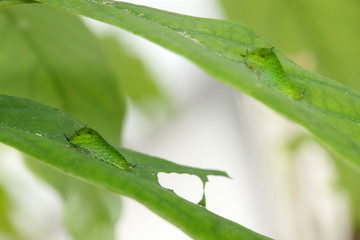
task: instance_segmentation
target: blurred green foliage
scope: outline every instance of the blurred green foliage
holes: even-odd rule
[[[1,0],[0,3],[0,8],[2,8],[16,5],[20,4],[29,3],[36,3],[35,1],[29,0]]]
[[[31,4],[2,9],[0,15],[2,37],[0,47],[0,93],[24,97],[42,102],[63,110],[99,130],[113,142],[119,143],[121,126],[125,112],[125,99],[119,90],[120,86],[116,77],[112,72],[100,43],[89,31],[78,17],[41,4]]]
[[[12,208],[11,201],[7,193],[1,184],[0,185],[0,235],[0,239],[5,239],[3,240],[12,239],[23,239],[17,231],[11,220],[11,212]]]
[[[119,196],[87,183],[71,177],[30,158],[26,158],[27,165],[30,169],[58,191],[63,200],[63,207],[64,211],[63,215],[64,221],[68,231],[74,239],[82,240],[83,239],[93,240],[102,239],[115,239],[115,235],[114,228],[120,215],[121,203]]]
[[[334,162],[335,162],[340,179],[339,180],[340,187],[345,188],[348,194],[350,204],[352,220],[353,220],[353,234],[354,239],[360,239],[360,193],[359,189],[360,175],[358,170],[349,165],[341,159],[334,157]]]
[[[119,45],[119,40],[112,36],[108,35],[101,38],[102,45],[107,58],[109,61],[111,69],[120,82],[121,86],[127,97],[137,106],[149,116],[157,112],[152,110],[154,107],[163,108],[167,107],[167,102],[164,95],[154,81],[149,73],[145,71],[143,63],[137,58],[135,54],[132,54]]]

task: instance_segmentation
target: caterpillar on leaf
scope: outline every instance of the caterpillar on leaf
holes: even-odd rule
[[[120,153],[112,146],[107,142],[105,140],[98,132],[91,128],[86,126],[75,132],[70,138],[64,136],[67,140],[74,148],[78,150],[86,153],[93,157],[117,167],[126,170],[136,167],[129,164],[121,153]]]
[[[288,77],[283,68],[278,58],[272,50],[274,48],[258,48],[249,52],[244,55],[242,55],[245,59],[245,63],[248,68],[252,71],[257,73],[260,79],[264,81],[270,86],[291,98],[295,99],[299,99],[303,97],[305,91],[299,89],[299,87]]]

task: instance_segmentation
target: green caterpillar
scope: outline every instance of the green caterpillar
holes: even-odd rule
[[[257,73],[260,79],[264,80],[267,84],[276,89],[280,92],[286,95],[291,98],[296,99],[301,99],[304,95],[304,91],[299,91],[299,89],[294,82],[292,82],[285,72],[279,60],[275,54],[272,50],[274,48],[258,48],[253,50],[242,56],[245,57],[245,63],[248,68]]]
[[[95,130],[85,126],[79,130],[74,133],[71,137],[65,137],[70,144],[76,149],[88,153],[92,157],[99,159],[105,162],[122,169],[126,170],[134,168],[135,166],[130,165],[122,155],[113,147]]]

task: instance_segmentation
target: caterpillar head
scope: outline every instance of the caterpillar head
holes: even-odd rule
[[[98,132],[97,132],[91,128],[90,128],[86,126],[75,132],[72,136],[68,138],[65,136],[67,140],[73,147],[78,148],[87,148],[87,147],[92,145],[99,140],[102,139]]]
[[[280,62],[275,54],[272,50],[274,48],[258,48],[248,52],[244,55],[242,55],[245,59],[245,63],[248,68],[255,72],[258,71],[263,71],[270,66],[280,66]]]

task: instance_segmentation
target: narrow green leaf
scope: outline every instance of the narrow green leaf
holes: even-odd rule
[[[129,163],[138,165],[131,170],[122,170],[76,150],[70,146],[63,134],[69,135],[73,133],[73,129],[83,127],[82,123],[58,110],[29,100],[4,95],[0,95],[0,141],[12,146],[29,155],[36,158],[61,171],[114,192],[130,197],[138,201],[165,219],[174,224],[190,236],[196,239],[268,239],[233,222],[211,213],[205,208],[189,202],[179,197],[173,192],[160,186],[156,175],[160,172],[166,172],[185,173],[197,175],[203,181],[207,181],[207,175],[228,176],[223,171],[205,170],[182,166],[157,158],[125,149],[119,149]]]
[[[242,55],[248,50],[260,47],[271,47],[271,44],[267,43],[242,23],[238,22],[199,18],[182,15],[122,2],[117,2],[94,0],[41,0],[41,2],[78,14],[114,25],[141,36],[189,59],[210,74],[221,81],[256,98],[265,104],[303,126],[313,133],[322,144],[330,150],[341,155],[351,163],[360,167],[360,133],[359,129],[360,115],[359,93],[330,79],[302,68],[283,55],[279,51],[275,50],[289,78],[302,88],[306,89],[305,96],[299,100],[292,100],[280,94],[269,87],[260,80],[245,65]]]

